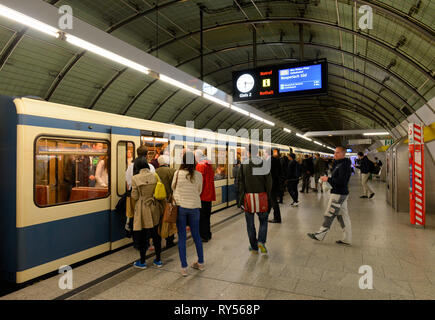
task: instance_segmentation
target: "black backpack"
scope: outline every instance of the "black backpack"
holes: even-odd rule
[[[377,174],[377,170],[374,164],[371,160],[367,159],[368,161],[369,173],[376,174]]]

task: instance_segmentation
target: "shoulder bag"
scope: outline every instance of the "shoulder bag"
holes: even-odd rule
[[[178,177],[179,171],[177,171],[176,180],[173,191],[169,197],[167,204],[166,204],[163,216],[163,222],[170,223],[176,223],[177,219],[178,209],[178,205],[176,205],[173,195],[175,191],[178,181]]]

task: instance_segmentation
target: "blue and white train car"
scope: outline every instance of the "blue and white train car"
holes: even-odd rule
[[[213,205],[213,212],[237,203],[232,170],[238,157],[243,154],[244,139],[233,136],[118,115],[57,104],[35,99],[0,96],[0,167],[3,174],[0,183],[0,270],[2,279],[13,282],[22,283],[56,270],[61,266],[73,264],[94,256],[129,244],[132,240],[124,236],[125,217],[115,211],[116,204],[126,189],[125,171],[140,144],[148,145],[150,159],[158,152],[169,152],[172,167],[182,149],[191,146],[207,149],[207,157],[216,156],[226,157],[227,163],[213,165],[216,171],[215,182],[217,198]],[[284,150],[290,150],[286,146],[274,145]]]

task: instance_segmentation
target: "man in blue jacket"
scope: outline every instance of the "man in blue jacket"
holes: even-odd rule
[[[323,176],[321,178],[323,182],[328,182],[332,187],[327,209],[324,215],[324,222],[317,233],[309,233],[306,235],[315,240],[320,241],[324,239],[332,224],[335,217],[337,217],[343,231],[343,239],[335,242],[339,244],[350,245],[352,238],[350,217],[348,213],[347,202],[349,192],[348,188],[348,184],[351,174],[351,163],[350,159],[346,158],[346,149],[340,146],[335,149],[334,157],[335,161],[332,171],[331,177]]]

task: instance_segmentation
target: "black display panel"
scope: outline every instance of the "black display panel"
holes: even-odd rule
[[[320,60],[308,61],[261,67],[233,72],[233,102],[243,102],[273,99],[279,99],[291,97],[297,97],[327,94],[328,84],[328,79],[327,62],[325,58]]]

